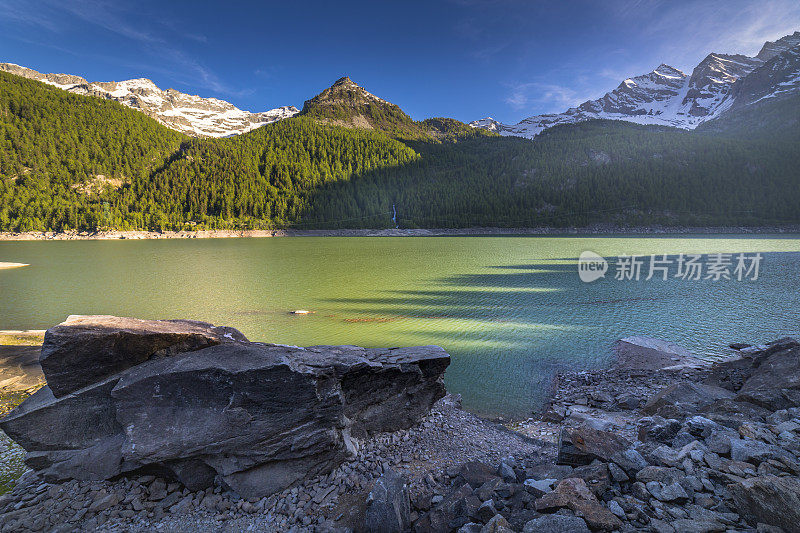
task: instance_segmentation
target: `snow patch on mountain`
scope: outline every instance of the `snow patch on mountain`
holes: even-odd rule
[[[782,60],[787,53],[800,45],[800,31],[773,42],[767,42],[757,56],[710,54],[694,68],[690,76],[671,66],[662,64],[649,73],[624,80],[618,87],[596,100],[591,100],[561,113],[538,115],[526,118],[514,125],[503,124],[489,117],[471,122],[471,126],[487,129],[508,136],[534,137],[546,129],[561,124],[572,124],[593,119],[621,120],[646,125],[663,125],[692,130],[702,123],[715,118],[733,106],[735,97],[735,85],[762,67]],[[798,90],[798,79],[792,76],[785,76],[776,82],[774,96]],[[764,99],[773,96],[761,95]]]
[[[224,137],[244,133],[270,123],[290,117],[300,112],[293,106],[285,106],[267,111],[255,113],[239,109],[229,102],[215,98],[206,98],[188,94],[172,89],[162,90],[149,79],[140,78],[116,82],[89,82],[82,77],[66,74],[45,74],[11,63],[0,63],[0,70],[13,74],[40,81],[69,92],[114,100],[148,115],[166,126],[186,134],[194,136]]]

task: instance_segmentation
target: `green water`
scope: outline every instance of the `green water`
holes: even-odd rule
[[[449,390],[463,394],[465,406],[482,413],[524,416],[541,403],[548,378],[560,368],[592,368],[605,362],[614,339],[635,334],[667,338],[709,357],[723,355],[730,341],[767,341],[785,334],[797,334],[800,314],[800,238],[793,236],[747,238],[516,237],[355,237],[121,241],[0,242],[0,261],[30,263],[28,267],[0,271],[0,329],[44,329],[72,314],[110,314],[152,318],[190,318],[239,327],[250,339],[295,345],[354,344],[373,347],[436,344],[448,350],[453,359],[445,380]],[[764,252],[758,281],[614,280],[612,267],[606,278],[587,285],[579,280],[575,258],[585,249],[613,259],[622,254],[747,252]],[[289,315],[296,308],[314,312],[305,316]]]

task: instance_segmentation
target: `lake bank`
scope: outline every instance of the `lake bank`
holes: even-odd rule
[[[710,226],[706,227],[674,227],[657,225],[636,227],[625,227],[603,224],[594,226],[561,228],[551,227],[513,228],[482,227],[470,228],[417,228],[395,229],[318,229],[312,230],[290,229],[258,230],[209,230],[187,231],[114,231],[80,232],[76,231],[58,232],[0,232],[0,241],[73,240],[130,240],[175,239],[259,238],[276,237],[380,237],[462,236],[541,235],[551,236],[588,235],[729,235],[800,234],[800,225],[747,227]]]
[[[192,491],[175,480],[141,473],[113,480],[52,482],[29,470],[14,489],[0,499],[0,514],[8,531],[45,529],[62,524],[80,531],[245,531],[310,531],[362,530],[374,499],[399,498],[398,522],[415,531],[557,531],[752,531],[796,531],[797,508],[781,503],[795,497],[800,481],[800,410],[789,398],[797,376],[800,345],[790,338],[768,344],[741,348],[737,357],[714,365],[647,348],[652,343],[634,345],[633,357],[620,357],[603,371],[562,373],[549,411],[511,430],[463,411],[456,396],[445,396],[415,427],[362,440],[355,454],[329,474],[309,478],[291,488],[262,498],[245,498],[225,487]],[[378,490],[397,475],[406,487],[383,496]]]

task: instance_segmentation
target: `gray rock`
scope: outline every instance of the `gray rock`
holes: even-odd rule
[[[494,501],[490,499],[482,503],[479,507],[476,512],[475,517],[483,523],[487,523],[497,514],[497,510],[494,504]]]
[[[758,464],[764,460],[780,456],[775,447],[756,440],[748,439],[731,439],[731,459],[735,461],[748,462]]]
[[[185,320],[145,320],[101,315],[93,316],[72,315],[64,322],[47,330],[41,352],[40,363],[48,385],[57,398],[102,380],[125,369],[130,368],[151,358],[192,351],[221,343],[248,340],[234,328],[216,328],[208,323]]]
[[[615,400],[617,407],[621,409],[628,410],[636,409],[640,406],[642,402],[642,398],[630,393],[624,393],[617,396]]]
[[[523,482],[526,487],[530,487],[541,493],[546,493],[552,491],[554,486],[558,481],[557,479],[546,479],[542,480],[528,479]]]
[[[613,462],[608,464],[609,473],[614,481],[621,483],[628,481],[630,479],[623,469]]]
[[[611,460],[623,469],[630,476],[635,476],[638,471],[646,467],[650,464],[635,448],[629,448],[614,454],[611,458]]]
[[[666,419],[659,416],[641,418],[637,424],[638,439],[643,442],[653,441],[670,444],[681,429],[681,424],[678,420],[670,419]]]
[[[598,430],[587,426],[582,426],[575,428],[562,428],[559,438],[559,446],[557,463],[574,466],[587,465],[596,459],[606,462],[611,461],[613,456],[630,448],[631,443],[624,438],[612,432]]]
[[[547,515],[531,520],[524,525],[523,533],[589,533],[590,531],[584,520],[579,517],[554,514],[552,515]]]
[[[780,527],[789,532],[797,531],[800,523],[800,479],[793,477],[760,476],[735,482],[729,487],[738,512],[750,525],[754,526],[759,523]]]
[[[608,502],[608,507],[611,512],[618,517],[622,519],[626,518],[625,512],[617,501],[613,500]]]
[[[517,483],[517,477],[512,467],[505,462],[501,462],[498,468],[497,473],[505,482],[512,483]]]
[[[685,533],[706,533],[723,532],[727,530],[727,526],[714,521],[703,521],[687,519],[677,519],[671,523],[676,532]]]
[[[27,464],[52,480],[76,479],[89,480],[107,479],[150,465],[169,471],[194,491],[213,482],[216,475],[242,497],[263,497],[314,475],[327,473],[357,450],[353,438],[408,428],[419,421],[444,393],[442,376],[450,357],[438,346],[387,350],[329,346],[299,348],[246,342],[230,329],[190,322],[147,323],[141,326],[143,341],[128,319],[117,319],[128,325],[124,328],[88,327],[81,321],[59,325],[52,339],[54,363],[60,350],[80,343],[69,339],[69,331],[92,346],[99,346],[101,362],[130,362],[158,355],[101,381],[57,398],[47,386],[32,396],[0,422],[0,427],[27,449]],[[204,328],[225,338],[217,344],[188,352],[172,353],[200,333],[174,333],[178,329]],[[152,353],[153,345],[163,346],[165,339],[184,340]],[[83,350],[83,362],[94,352]],[[125,339],[122,348],[111,340]],[[134,352],[141,345],[143,353]]]
[[[481,533],[514,533],[505,517],[499,514],[494,517],[481,529]]]
[[[735,396],[731,391],[716,386],[687,382],[681,382],[669,386],[648,400],[642,410],[647,414],[657,414],[666,418],[682,418],[688,415],[697,414],[701,409],[710,405],[719,399],[729,399]]]
[[[404,479],[394,471],[389,469],[376,480],[367,498],[367,505],[365,513],[365,526],[367,530],[379,533],[404,533],[411,525],[410,515],[411,511],[408,490]]]

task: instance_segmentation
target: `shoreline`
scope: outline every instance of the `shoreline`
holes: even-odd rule
[[[65,232],[0,232],[0,241],[69,240],[135,240],[180,239],[244,238],[293,237],[414,237],[437,236],[487,236],[520,235],[555,236],[644,235],[662,236],[679,235],[758,235],[773,234],[800,235],[800,225],[744,227],[719,226],[697,227],[643,226],[627,227],[608,225],[593,225],[595,226],[558,228],[550,227],[512,228],[484,227],[464,228],[367,229],[320,229],[310,230],[288,229],[260,230],[222,230],[168,231],[162,232],[133,230],[129,231]]]

